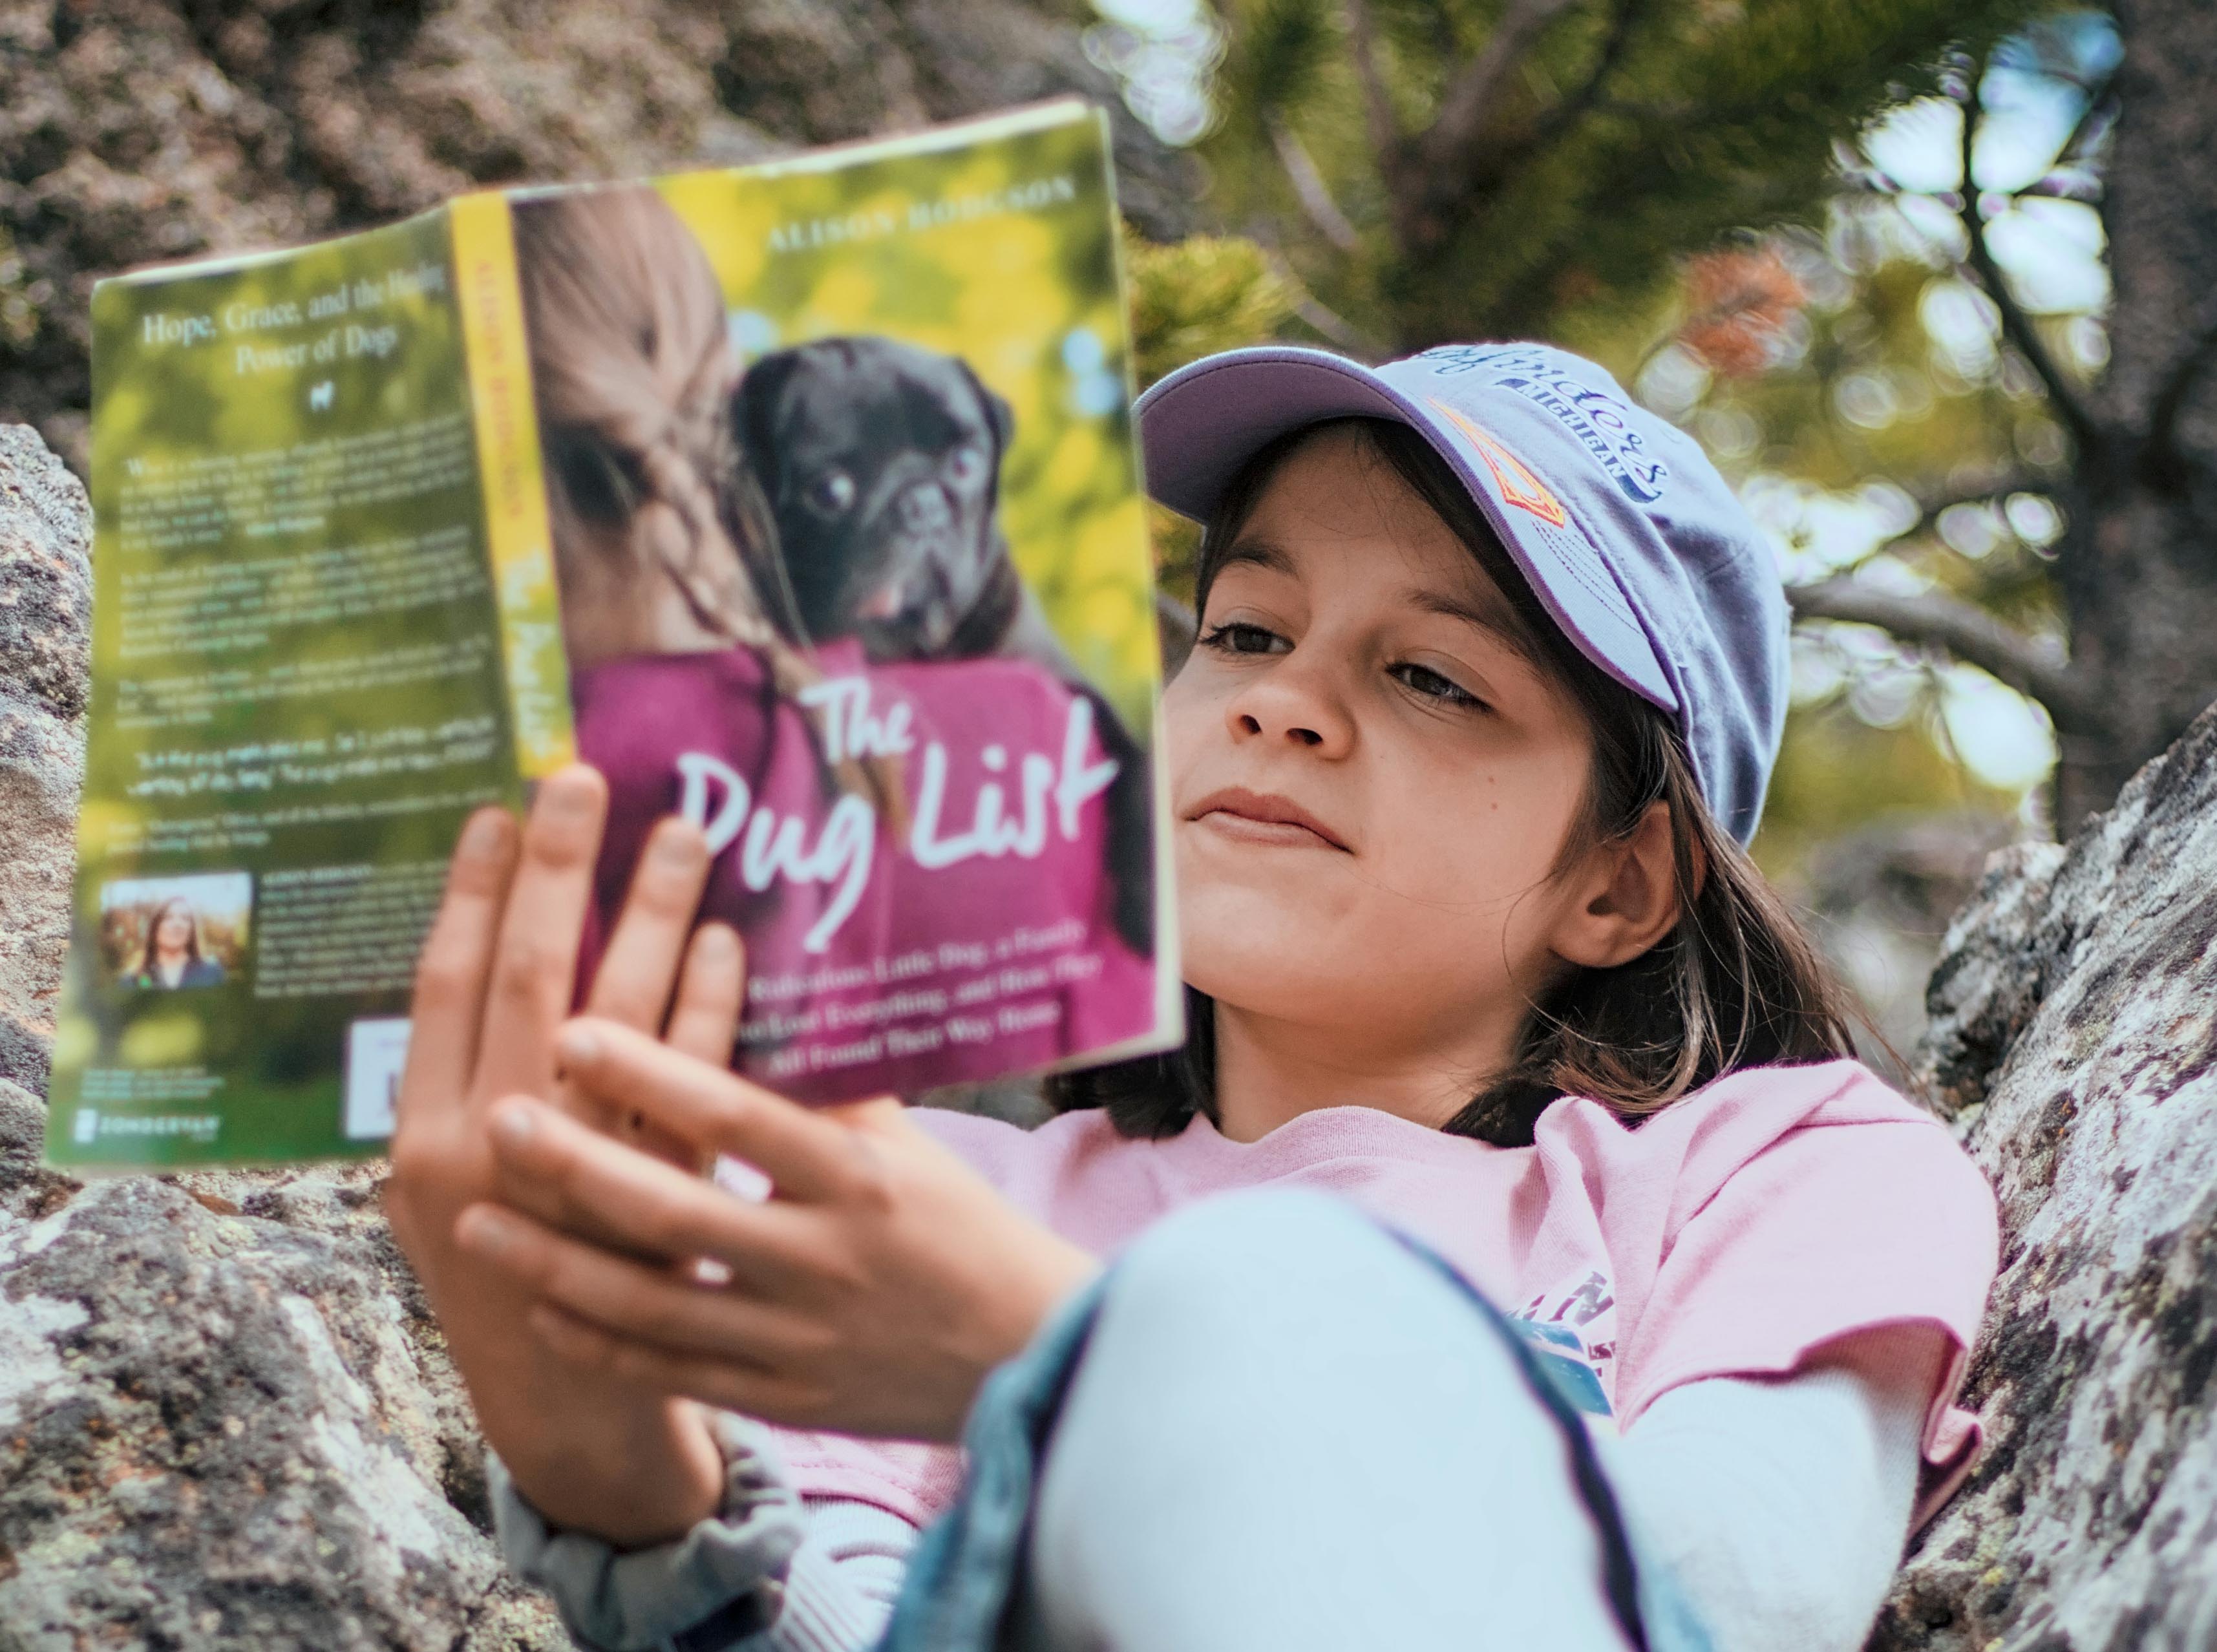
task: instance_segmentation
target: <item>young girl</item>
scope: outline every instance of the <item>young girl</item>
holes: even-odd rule
[[[806,1111],[725,1072],[744,968],[728,930],[690,928],[707,857],[689,828],[658,829],[579,1020],[563,1022],[602,803],[590,772],[550,780],[520,838],[497,812],[472,823],[423,965],[389,1198],[485,1425],[503,1544],[592,1647],[774,1648],[1854,1648],[1865,1634],[1906,1534],[1967,1472],[1976,1426],[1951,1403],[1997,1258],[1992,1195],[1945,1131],[1853,1062],[1835,990],[1745,857],[1782,722],[1786,615],[1766,549],[1697,449],[1576,357],[1522,345],[1453,348],[1371,370],[1312,351],[1238,351],[1184,369],[1141,403],[1157,495],[1205,521],[1199,644],[1164,696],[1191,1039],[1178,1056],[1073,1082],[1038,1131],[881,1103]],[[767,1184],[719,1188],[600,1127],[637,1114],[689,1150],[744,1160]]]

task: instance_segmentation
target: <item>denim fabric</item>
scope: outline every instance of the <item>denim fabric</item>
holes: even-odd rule
[[[970,1468],[959,1501],[920,1540],[880,1652],[991,1652],[1000,1644],[1025,1563],[1028,1524],[1046,1450],[1116,1271],[1113,1268],[1058,1312],[1022,1353],[994,1372],[983,1386],[965,1431]],[[1576,1489],[1600,1537],[1608,1603],[1632,1645],[1644,1652],[1708,1652],[1710,1640],[1660,1568],[1641,1566],[1584,1425],[1521,1336],[1491,1304],[1431,1251],[1387,1228],[1413,1266],[1430,1270],[1451,1283],[1461,1303],[1498,1335],[1531,1393],[1563,1435]]]

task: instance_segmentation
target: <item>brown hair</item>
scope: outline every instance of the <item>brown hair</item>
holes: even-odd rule
[[[198,914],[190,899],[183,895],[173,895],[162,902],[149,922],[139,963],[134,973],[151,977],[157,969],[158,934],[162,924],[172,909],[182,907],[192,924],[185,950],[188,959],[195,964],[202,960],[203,954],[200,940],[200,925]]]
[[[542,434],[552,533],[566,620],[589,624],[596,603],[627,601],[667,576],[703,630],[726,639],[760,644],[768,633],[744,556],[760,549],[761,522],[726,501],[726,480],[736,476],[727,409],[732,374],[721,289],[702,250],[677,214],[651,188],[628,187],[567,194],[519,205],[515,214],[518,271],[528,317],[533,388]]]
[[[733,378],[722,287],[703,250],[678,214],[651,188],[629,186],[568,193],[519,203],[513,218],[565,641],[573,664],[618,651],[682,651],[744,644],[762,651],[778,693],[791,700],[823,673],[765,618],[762,583],[782,577],[771,521],[749,467],[739,462],[729,414]],[[834,766],[842,788],[870,797],[897,833],[905,829],[906,802],[897,760],[880,757]],[[656,635],[680,637],[680,649],[655,648]],[[806,713],[822,744],[824,711]]]
[[[1819,1062],[1852,1053],[1851,1003],[1788,909],[1705,804],[1679,733],[1669,717],[1587,661],[1546,612],[1456,477],[1422,435],[1398,422],[1360,418],[1309,427],[1281,438],[1253,458],[1223,495],[1203,533],[1195,586],[1202,611],[1214,576],[1276,471],[1303,442],[1327,428],[1349,428],[1455,533],[1513,607],[1521,644],[1576,700],[1593,734],[1593,760],[1583,807],[1556,860],[1559,872],[1594,846],[1625,837],[1658,799],[1669,811],[1681,918],[1673,930],[1642,956],[1616,967],[1577,969],[1530,1009],[1507,1069],[1491,1076],[1443,1129],[1502,1145],[1528,1144],[1540,1112],[1563,1094],[1595,1097],[1629,1122],[1658,1111],[1725,1073],[1750,1065]],[[1189,1040],[1182,1051],[1070,1076],[1049,1088],[1058,1109],[1103,1105],[1124,1135],[1161,1136],[1181,1131],[1196,1110],[1214,1119],[1213,1000],[1189,988]]]

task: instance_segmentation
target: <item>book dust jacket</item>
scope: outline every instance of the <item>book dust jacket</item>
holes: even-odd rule
[[[479,194],[404,223],[294,250],[151,269],[103,281],[94,295],[94,687],[71,960],[58,1033],[47,1156],[80,1171],[366,1156],[383,1151],[406,1053],[411,974],[460,822],[489,801],[522,807],[534,780],[577,759],[608,777],[611,810],[584,942],[589,973],[651,826],[674,811],[701,825],[714,854],[701,916],[731,922],[747,942],[748,996],[732,1066],[804,1101],[920,1092],[1169,1047],[1183,1036],[1155,724],[1160,670],[1104,121],[1067,101],[898,140],[645,182]]]

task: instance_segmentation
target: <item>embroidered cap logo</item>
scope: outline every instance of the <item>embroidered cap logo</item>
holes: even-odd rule
[[[1429,403],[1470,442],[1491,472],[1506,503],[1524,510],[1559,528],[1567,526],[1567,513],[1559,500],[1519,459],[1460,411],[1438,398],[1431,398]]]

